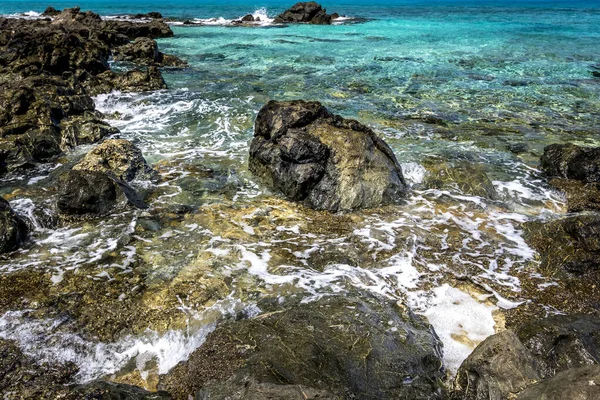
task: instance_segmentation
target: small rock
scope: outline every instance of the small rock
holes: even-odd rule
[[[254,15],[249,14],[247,15],[246,15],[240,20],[243,22],[254,22],[255,20],[253,16]]]
[[[22,241],[26,239],[28,233],[28,229],[25,221],[14,212],[7,201],[4,198],[0,197],[0,253],[4,253],[16,250]]]

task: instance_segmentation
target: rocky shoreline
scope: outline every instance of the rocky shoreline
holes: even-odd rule
[[[364,291],[313,296],[294,292],[284,303],[281,298],[254,295],[261,313],[237,312],[207,335],[203,344],[169,371],[145,377],[125,372],[83,384],[76,384],[78,369],[73,363],[40,363],[11,340],[0,340],[0,391],[6,398],[249,399],[518,399],[592,399],[600,396],[600,323],[596,282],[599,276],[600,236],[599,196],[600,172],[600,149],[566,144],[546,147],[540,165],[551,186],[565,193],[569,215],[554,221],[524,222],[527,243],[540,254],[539,274],[554,277],[561,292],[543,302],[557,315],[543,318],[533,301],[507,313],[506,328],[478,344],[451,381],[442,363],[443,345],[431,324],[405,303]],[[159,68],[187,68],[186,61],[160,51],[155,39],[174,35],[159,13],[133,15],[148,22],[102,20],[97,14],[76,8],[59,11],[49,7],[41,20],[0,19],[0,174],[16,173],[50,163],[82,144],[96,144],[81,160],[60,170],[48,186],[56,208],[47,227],[90,221],[92,225],[111,213],[139,209],[142,223],[123,240],[130,244],[159,225],[194,226],[204,218],[222,227],[225,240],[237,240],[245,232],[273,228],[276,213],[297,206],[330,233],[351,231],[357,210],[391,207],[402,202],[410,190],[393,150],[365,124],[333,114],[320,103],[308,101],[270,101],[258,112],[249,149],[249,171],[283,203],[254,210],[252,226],[226,220],[222,213],[179,208],[151,209],[154,188],[140,187],[139,182],[159,182],[158,165],[150,166],[137,146],[118,137],[118,133],[95,108],[92,96],[116,90],[136,92],[167,89]],[[139,304],[121,297],[129,288],[151,286],[150,272],[139,271],[99,288],[76,282],[72,292],[44,287],[45,277],[17,273],[1,277],[0,312],[23,308],[42,315],[67,314],[97,338],[108,341],[146,329],[150,323],[183,326],[186,318],[170,315],[172,309],[183,306],[182,298],[205,306],[228,294],[232,279],[216,282],[209,272],[213,261],[200,258],[195,263],[205,266],[204,276],[179,276],[175,286],[153,288],[154,293],[139,295]],[[466,192],[494,201],[499,197],[487,175],[468,163],[449,168],[439,163],[431,168],[425,186],[441,189],[456,184]],[[0,198],[0,253],[10,254],[26,241],[31,221],[15,212],[4,198]],[[275,19],[283,23],[331,24],[333,18],[319,4],[299,3]],[[125,72],[111,71],[109,60],[129,62],[136,68]],[[105,296],[105,304],[92,311],[85,308],[88,296]],[[234,235],[226,230],[226,224],[237,223]],[[334,263],[347,255],[333,254]],[[161,295],[173,302],[167,308]]]

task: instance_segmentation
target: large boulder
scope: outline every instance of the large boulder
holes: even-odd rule
[[[508,330],[489,337],[477,346],[468,358],[464,361],[459,369],[456,377],[454,398],[464,400],[499,400],[508,399],[540,379],[539,373],[536,369],[533,358],[527,349],[523,345],[513,331]]]
[[[332,114],[318,102],[297,101],[270,101],[261,109],[256,119],[254,136],[250,148],[249,169],[268,185],[281,192],[290,200],[303,202],[312,208],[333,211],[339,211],[373,207],[398,201],[406,192],[407,188],[401,169],[393,152],[386,143],[367,127],[354,120],[348,120]]]
[[[18,248],[19,244],[26,238],[28,231],[27,225],[12,209],[9,204],[4,198],[0,197],[0,253],[4,253],[12,251]]]
[[[304,23],[326,25],[332,24],[332,16],[326,13],[326,10],[322,8],[322,6],[313,1],[314,2],[299,2],[283,13],[277,16],[274,20],[275,23]]]
[[[600,365],[591,365],[583,367],[576,368],[561,372],[552,378],[543,380],[537,384],[530,386],[517,397],[517,400],[594,400],[600,398]]]
[[[277,301],[258,304],[264,313],[256,317],[223,324],[207,337],[207,341],[186,360],[160,378],[159,387],[171,393],[175,399],[185,400],[189,398],[212,399],[272,398],[283,399],[310,398],[330,399],[337,398],[382,399],[438,399],[444,396],[442,381],[444,375],[440,359],[441,343],[426,320],[389,301],[366,294],[355,296],[346,294],[321,298],[313,302],[292,301],[282,304]],[[274,397],[260,397],[258,390],[268,390]],[[245,391],[250,387],[254,397],[244,397]],[[308,397],[300,397],[299,390],[304,388]]]
[[[543,378],[551,377],[559,372],[574,368],[597,364],[600,360],[600,318],[589,315],[557,315],[523,324],[516,329],[516,333],[523,344],[535,358],[537,367]]]
[[[85,157],[77,164],[73,168],[73,170],[83,170],[109,173],[121,180],[128,182],[137,179],[146,179],[151,178],[154,172],[150,166],[146,162],[140,149],[135,146],[132,142],[122,139],[111,139],[105,141],[87,153]]]
[[[72,170],[61,175],[58,185],[59,192],[57,202],[57,206],[61,214],[82,217],[103,215],[109,213],[118,206],[129,204],[139,208],[146,208],[147,206],[139,196],[137,192],[126,183],[114,177],[102,172],[82,170]]]

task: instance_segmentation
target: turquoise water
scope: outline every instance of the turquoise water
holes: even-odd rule
[[[82,381],[115,372],[143,350],[157,357],[161,373],[187,357],[219,318],[235,314],[237,305],[250,306],[259,295],[283,296],[302,291],[316,295],[360,288],[405,301],[428,317],[444,341],[446,366],[453,371],[472,349],[463,342],[478,343],[495,330],[492,312],[510,308],[528,299],[521,286],[521,279],[533,280],[540,290],[558,284],[537,274],[535,252],[523,241],[521,223],[540,218],[554,218],[564,212],[563,198],[548,186],[536,167],[545,144],[568,141],[600,145],[600,78],[592,77],[592,66],[600,62],[600,6],[597,2],[371,1],[366,6],[355,0],[323,2],[329,11],[363,19],[332,26],[230,27],[225,21],[259,10],[272,18],[293,3],[278,1],[172,1],[142,1],[89,1],[76,4],[106,16],[153,11],[179,19],[226,19],[211,26],[172,26],[176,37],[158,40],[161,50],[188,60],[190,68],[162,71],[170,89],[152,93],[99,95],[95,103],[126,139],[134,140],[161,175],[148,213],[133,210],[107,218],[97,224],[74,223],[56,230],[37,229],[30,247],[0,262],[0,273],[43,270],[51,288],[64,293],[92,290],[98,285],[117,284],[122,276],[141,276],[149,293],[145,308],[167,308],[175,317],[185,311],[186,326],[141,320],[151,333],[118,337],[99,352],[96,340],[85,335],[88,321],[64,330],[86,343],[73,350],[72,337],[60,341],[50,334],[54,309],[29,318],[17,313],[0,317],[0,337],[15,337],[29,352],[49,359],[58,356],[82,366]],[[339,217],[344,232],[314,223],[322,217],[280,199],[253,180],[247,169],[247,155],[255,114],[270,99],[320,100],[332,111],[368,124],[392,146],[413,189],[403,205]],[[435,190],[422,184],[435,165],[455,166],[466,162],[486,173],[498,195],[494,198],[480,197],[457,185]],[[4,180],[1,195],[20,189],[10,202],[20,213],[30,213],[34,205],[52,206],[44,187],[47,171],[37,170]],[[209,285],[222,279],[229,292],[217,292],[215,302],[180,304],[165,287],[180,295],[188,281]],[[0,5],[0,15],[76,5],[68,2],[31,2],[4,0]],[[200,210],[177,220],[151,224],[155,215],[171,217],[167,207],[184,204]],[[102,311],[110,296],[90,299],[89,307]],[[466,289],[454,277],[465,276],[484,293]],[[136,296],[114,289],[115,301]],[[73,159],[90,149],[82,148],[67,157]],[[463,335],[469,339],[460,343],[452,338]],[[35,337],[22,333],[30,328]]]

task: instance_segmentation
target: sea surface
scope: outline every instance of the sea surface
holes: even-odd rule
[[[2,0],[0,14],[35,17],[49,5],[60,8],[78,5],[108,18],[155,10],[173,19],[174,38],[158,40],[161,51],[187,59],[191,67],[162,71],[169,89],[150,93],[112,93],[96,97],[96,105],[125,138],[134,141],[161,175],[149,212],[129,211],[92,223],[76,223],[57,229],[38,228],[30,245],[10,258],[0,259],[0,274],[42,273],[50,290],[66,294],[116,284],[121,290],[86,300],[95,312],[104,313],[104,304],[124,304],[153,310],[164,306],[181,319],[157,316],[136,322],[140,326],[108,340],[95,337],[89,321],[78,314],[35,310],[35,304],[0,315],[0,337],[16,339],[26,351],[41,359],[75,361],[81,368],[81,381],[118,373],[132,358],[145,378],[152,359],[161,374],[189,355],[219,321],[233,316],[257,314],[256,303],[261,296],[308,294],[313,298],[343,291],[367,290],[404,302],[428,317],[444,343],[444,362],[451,375],[478,342],[503,327],[502,313],[530,300],[522,285],[525,279],[542,292],[558,284],[537,273],[538,256],[523,239],[523,222],[555,218],[565,212],[564,199],[547,185],[537,167],[545,145],[570,141],[583,145],[600,145],[600,79],[592,76],[593,66],[600,63],[600,3],[593,1],[375,1],[341,0],[321,2],[328,10],[348,17],[331,26],[277,26],[268,22],[294,1],[93,1],[71,2]],[[403,205],[336,216],[323,216],[284,201],[257,183],[247,170],[248,150],[257,111],[270,99],[316,99],[338,114],[368,124],[391,145],[413,190]],[[84,146],[54,166],[7,177],[0,183],[0,195],[11,194],[12,207],[35,218],[35,207],[52,207],[52,197],[44,196],[44,181],[90,149]],[[460,184],[436,187],[426,184],[433,171],[458,169],[472,171],[466,182],[490,181],[494,196]],[[261,16],[262,23],[251,27],[233,27],[230,22],[249,13]],[[155,215],[175,215],[172,209],[185,206],[197,211],[165,221]],[[211,296],[191,296],[195,284],[211,289]],[[130,287],[117,284],[134,275],[144,283]],[[182,26],[188,18],[205,26]],[[548,314],[560,311],[549,305],[542,305]],[[114,69],[131,68],[125,64],[113,64]]]

